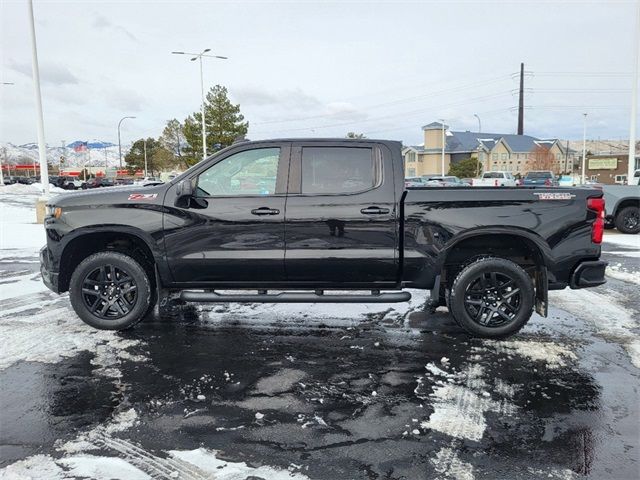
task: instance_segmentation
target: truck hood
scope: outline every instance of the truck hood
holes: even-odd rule
[[[120,204],[145,202],[154,204],[162,201],[166,190],[170,187],[169,183],[153,186],[101,187],[89,190],[71,192],[58,195],[50,199],[47,204],[60,207],[79,206],[92,206],[108,204]],[[138,194],[145,195],[139,198]]]

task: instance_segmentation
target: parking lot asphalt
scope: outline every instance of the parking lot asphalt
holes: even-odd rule
[[[443,308],[432,314],[422,312],[425,294],[415,290],[410,304],[374,305],[212,305],[175,308],[165,321],[144,323],[130,331],[118,333],[93,330],[80,322],[71,309],[66,295],[58,297],[41,286],[35,249],[7,247],[0,250],[0,326],[3,345],[0,360],[0,478],[159,478],[436,479],[532,479],[553,478],[636,479],[639,471],[640,415],[639,250],[624,243],[605,243],[603,257],[610,262],[607,285],[590,290],[550,292],[550,316],[545,319],[535,315],[521,334],[504,341],[471,339],[458,329]]]

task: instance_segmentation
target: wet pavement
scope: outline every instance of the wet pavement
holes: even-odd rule
[[[0,259],[0,288],[12,286],[0,309],[4,353],[0,358],[0,478],[172,478],[455,479],[638,478],[640,437],[638,356],[640,352],[638,278],[640,266],[637,250],[606,244],[604,257],[616,267],[607,285],[587,291],[552,292],[549,319],[535,315],[520,335],[504,341],[471,340],[456,327],[444,309],[429,315],[421,311],[424,295],[415,291],[412,303],[381,306],[241,305],[176,308],[166,321],[142,324],[127,333],[98,332],[83,325],[71,311],[66,296],[58,297],[34,285],[39,282],[35,255],[4,250]]]

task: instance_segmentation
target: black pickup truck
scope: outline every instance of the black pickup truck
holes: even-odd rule
[[[61,195],[50,200],[45,221],[47,244],[41,251],[41,271],[45,284],[57,294],[69,290],[72,307],[84,322],[101,329],[125,329],[137,323],[169,298],[185,302],[236,302],[383,303],[408,301],[410,294],[403,288],[430,289],[429,309],[445,304],[458,324],[473,336],[504,337],[520,330],[535,310],[546,316],[548,289],[581,288],[603,284],[606,263],[599,260],[604,223],[604,203],[601,190],[582,188],[515,188],[471,187],[405,188],[401,144],[393,141],[330,139],[287,139],[236,143],[196,165],[167,184],[145,187],[116,187]]]

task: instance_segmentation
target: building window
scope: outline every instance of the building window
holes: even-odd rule
[[[507,159],[507,155],[506,153],[502,153],[501,157],[503,161]]]
[[[498,155],[497,153],[493,153],[492,155],[492,159],[494,162],[498,160]]]

